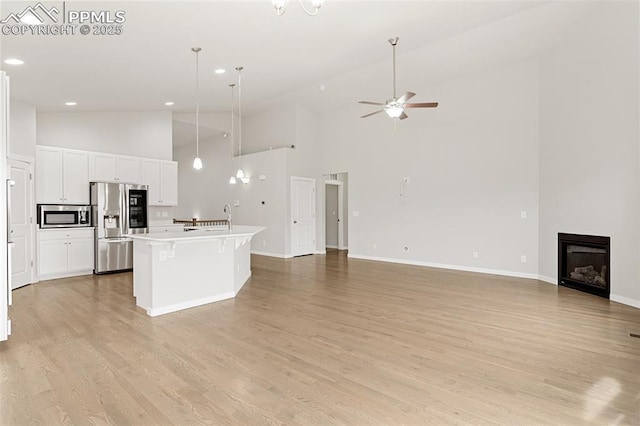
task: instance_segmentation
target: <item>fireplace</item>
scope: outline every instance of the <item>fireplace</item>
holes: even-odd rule
[[[600,296],[608,299],[610,294],[610,237],[558,233],[558,284],[564,286]]]

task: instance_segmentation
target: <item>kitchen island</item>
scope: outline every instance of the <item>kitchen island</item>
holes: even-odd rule
[[[197,230],[186,232],[167,232],[132,235],[134,251],[133,260],[133,291],[137,306],[144,308],[149,316],[161,315],[235,297],[250,276],[250,242],[253,236],[266,228],[255,226],[234,226],[229,230]]]

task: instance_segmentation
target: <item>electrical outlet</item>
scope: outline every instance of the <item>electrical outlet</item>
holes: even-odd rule
[[[359,211],[355,210],[353,212],[353,216],[356,217],[360,216],[359,215]]]
[[[521,255],[520,261],[522,262],[520,263],[525,263],[527,262],[527,258],[526,255]]]
[[[523,210],[522,212],[521,210],[521,219],[526,219],[527,217],[527,212]]]
[[[479,257],[479,253],[477,251],[473,251],[473,258],[477,258]]]
[[[156,212],[156,217],[159,217],[157,218],[161,217],[161,212]]]
[[[263,246],[266,246],[266,240],[263,240],[262,243]]]
[[[234,203],[234,207],[238,207],[240,206],[240,202],[239,200],[235,200]]]
[[[159,260],[162,261],[166,261],[167,259],[167,252],[163,250],[159,252]]]
[[[162,212],[162,216],[163,218],[167,218],[168,216],[168,212],[164,211],[166,212]]]
[[[377,244],[375,243],[372,244],[372,249],[376,250],[377,248]]]

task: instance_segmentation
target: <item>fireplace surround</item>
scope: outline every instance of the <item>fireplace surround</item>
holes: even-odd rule
[[[610,237],[558,233],[558,284],[567,287],[593,294],[608,299],[610,295]]]

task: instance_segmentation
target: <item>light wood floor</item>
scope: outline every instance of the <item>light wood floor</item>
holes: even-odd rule
[[[13,334],[8,342],[0,344],[0,425],[44,424],[325,424],[498,424],[517,425],[552,424],[640,424],[640,339],[627,336],[629,332],[640,333],[640,310],[578,292],[535,281],[347,259],[343,253],[284,260],[253,256],[253,276],[236,299],[153,318],[136,308],[132,293],[131,274],[81,277],[44,282],[14,291]]]

